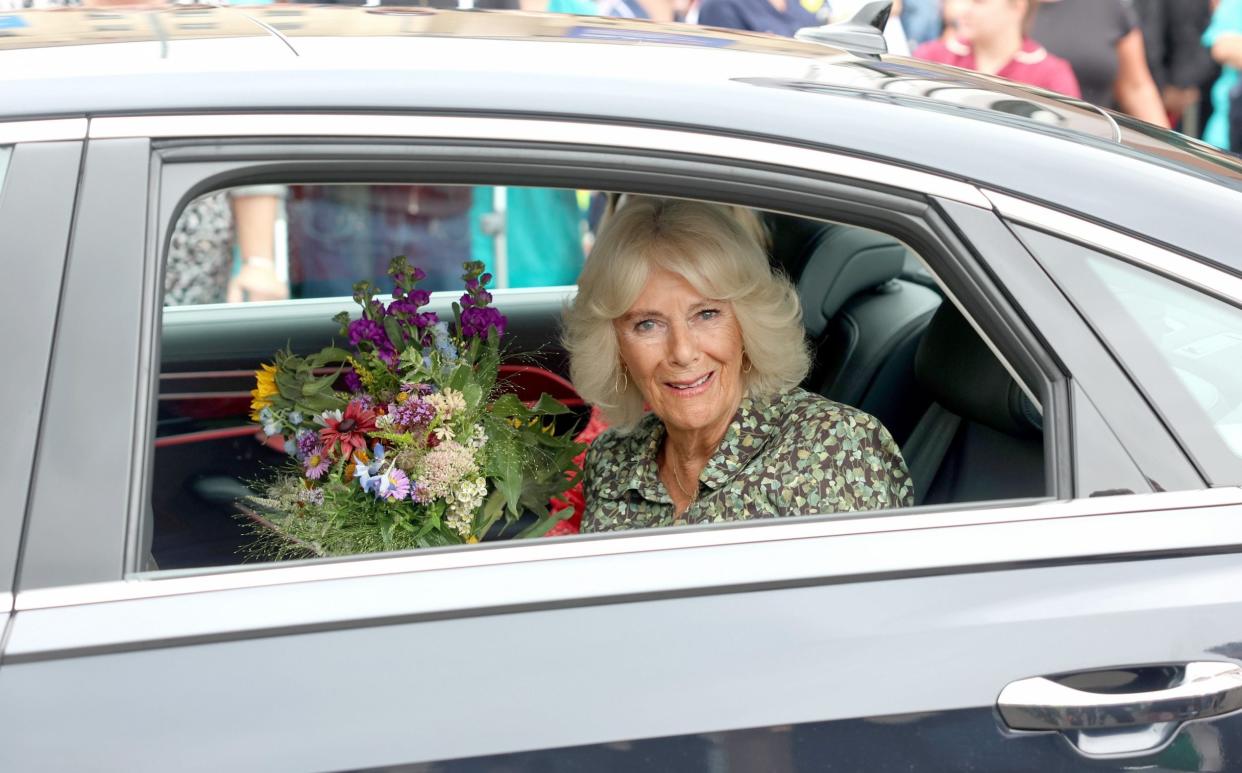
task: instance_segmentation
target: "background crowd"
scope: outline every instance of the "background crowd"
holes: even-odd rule
[[[587,196],[569,191],[517,188],[461,188],[413,185],[325,186],[294,185],[223,192],[197,200],[184,213],[171,242],[166,300],[169,305],[345,295],[355,278],[382,278],[388,256],[405,253],[428,270],[428,290],[456,286],[455,266],[470,258],[497,266],[500,287],[572,285],[589,247],[595,213]],[[1197,137],[1225,150],[1242,151],[1242,0],[896,0],[886,35],[890,52],[966,68],[1055,91]],[[318,4],[411,5],[456,8],[503,8],[682,22],[791,36],[801,29],[851,17],[866,0],[318,0]],[[0,0],[0,11],[29,7],[150,5],[151,0]],[[339,272],[339,254],[355,255],[364,263]],[[270,4],[275,0],[221,0],[218,4]]]
[[[1238,75],[1242,65],[1242,0],[894,0],[894,15],[885,34],[890,52],[958,66],[1067,94],[1202,139],[1224,150],[1242,150],[1242,103],[1233,111],[1230,104],[1242,98]],[[866,0],[313,0],[316,4],[381,5],[511,9],[672,21],[791,36],[799,29],[850,17]],[[68,6],[118,6],[140,4],[145,0],[0,0],[0,10]],[[215,4],[257,5],[303,0],[215,0]],[[1239,115],[1236,129],[1229,114]]]

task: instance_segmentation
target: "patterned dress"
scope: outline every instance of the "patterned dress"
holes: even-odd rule
[[[583,533],[911,506],[914,486],[896,443],[878,420],[859,410],[796,388],[773,396],[744,398],[720,445],[700,476],[697,499],[679,516],[675,516],[673,501],[659,476],[657,459],[665,433],[664,424],[652,413],[644,417],[634,431],[624,435],[613,429],[597,437],[588,450],[583,477],[586,506],[582,524]]]
[[[165,279],[164,306],[173,306],[222,303],[226,300],[227,285],[233,268],[233,222],[229,193],[221,192],[196,199],[187,206],[176,223],[170,242]]]

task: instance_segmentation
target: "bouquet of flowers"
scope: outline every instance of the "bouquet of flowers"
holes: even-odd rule
[[[583,447],[555,431],[552,417],[567,412],[567,407],[546,394],[529,406],[497,384],[506,319],[494,306],[486,286],[491,279],[480,262],[464,263],[465,291],[447,323],[425,310],[430,294],[416,286],[426,275],[397,256],[388,270],[394,285],[391,302],[384,304],[369,281],[355,285],[354,299],[361,307],[361,317],[352,320],[346,311],[334,316],[352,349],[330,346],[308,357],[283,351],[257,371],[251,414],[268,436],[282,436],[289,461],[260,485],[262,494],[249,499],[264,536],[259,551],[277,557],[335,555],[477,542],[503,517],[508,524],[531,512],[538,519],[515,536],[540,536],[560,519],[548,509],[549,499],[567,490],[578,470],[573,460]]]

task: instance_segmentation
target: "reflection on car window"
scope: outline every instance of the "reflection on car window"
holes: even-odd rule
[[[1242,459],[1242,324],[1242,309],[1130,264],[1025,228],[1022,235],[1037,249],[1037,254],[1067,279],[1064,286],[1089,319],[1117,349],[1140,383],[1149,389],[1162,407],[1177,406],[1181,409],[1197,407],[1196,422],[1173,422],[1177,430],[1191,445],[1201,428]]]
[[[1152,343],[1229,447],[1242,459],[1242,357],[1242,310],[1173,282],[1120,262],[1092,257],[1087,260],[1088,266],[1132,318],[1135,328]]]
[[[584,258],[590,197],[570,190],[482,186],[329,184],[323,185],[253,186],[208,194],[192,202],[181,214],[170,238],[165,291],[165,305],[179,305],[344,296],[350,295],[356,282],[366,280],[385,287],[385,272],[392,257],[402,254],[428,274],[421,287],[430,291],[457,289],[464,261],[481,260],[495,273],[495,288],[563,286],[574,282]]]

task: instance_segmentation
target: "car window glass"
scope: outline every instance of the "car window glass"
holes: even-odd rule
[[[1076,304],[1122,357],[1140,383],[1152,392],[1158,405],[1176,405],[1186,419],[1172,422],[1185,442],[1198,447],[1201,433],[1217,441],[1216,448],[1223,448],[1242,458],[1242,325],[1242,309],[1177,282],[1128,263],[1038,232],[1023,229],[1023,237],[1058,276]]]
[[[285,530],[273,551],[274,520],[321,506],[326,480],[409,494],[445,471],[401,458],[408,477],[375,484],[374,475],[396,464],[400,435],[363,419],[371,435],[352,461],[319,469],[312,446],[323,445],[323,429],[341,424],[316,399],[326,393],[381,395],[357,409],[394,417],[423,402],[416,385],[349,385],[356,368],[342,355],[305,363],[307,377],[297,383],[296,401],[311,406],[323,427],[284,402],[291,384],[269,371],[283,351],[306,358],[330,344],[353,352],[381,329],[344,329],[339,312],[359,313],[349,294],[358,279],[392,290],[384,268],[399,253],[426,274],[418,287],[440,291],[418,301],[447,321],[467,305],[460,276],[462,258],[483,261],[495,291],[488,301],[508,317],[496,388],[468,400],[517,397],[512,421],[548,435],[590,442],[609,425],[574,389],[562,340],[563,313],[600,224],[628,206],[626,195],[582,193],[570,190],[480,186],[418,191],[419,186],[294,185],[230,189],[197,198],[180,214],[170,243],[192,257],[224,244],[224,269],[205,260],[184,263],[170,250],[150,499],[151,557],[162,570],[231,564],[247,560],[344,554],[321,531],[339,526],[309,521],[318,532]],[[1025,499],[1047,495],[1042,417],[956,307],[948,303],[920,257],[899,239],[865,228],[731,206],[741,228],[794,286],[812,364],[800,387],[875,418],[879,444],[904,456],[906,481],[895,494],[886,481],[838,501],[830,480],[859,440],[816,458],[795,444],[786,463],[828,488],[795,504],[806,515],[899,506]],[[482,526],[461,541],[513,539],[541,525],[540,511],[574,507],[548,533],[573,535],[580,527],[584,494],[578,486],[552,500],[538,488],[513,490],[522,515],[512,524],[488,521],[488,508],[476,511]],[[444,545],[417,524],[386,522],[382,506],[345,554]],[[260,273],[293,299],[276,303],[218,303],[218,297],[252,268],[245,295],[261,287]],[[445,492],[468,502],[495,493],[492,461],[482,461],[475,477],[466,476]],[[270,260],[244,261],[241,243],[265,245],[288,245]],[[753,455],[753,441],[722,449],[724,470]],[[526,415],[546,393],[566,409],[540,417]],[[634,460],[608,459],[600,469],[617,478],[634,471]],[[625,528],[673,526],[655,508]],[[250,206],[263,207],[261,240],[245,231]],[[459,432],[426,440],[428,448],[475,442]],[[427,344],[445,357],[463,354],[428,330]],[[293,464],[297,486],[275,490],[269,482]],[[772,492],[772,512],[760,509],[746,517],[780,514],[780,486]],[[520,444],[505,452],[517,463],[531,451]],[[439,524],[455,517],[450,503],[436,515]],[[995,385],[995,394],[980,394],[976,382]],[[916,374],[918,350],[931,365]],[[212,300],[191,291],[212,286]],[[455,220],[465,231],[454,231],[442,221]],[[209,282],[207,264],[219,272]]]
[[[390,258],[402,254],[428,274],[422,289],[437,291],[459,288],[462,262],[474,259],[486,263],[494,273],[496,289],[572,285],[583,262],[592,199],[586,192],[526,187],[344,184],[245,186],[198,197],[183,210],[170,237],[165,287],[165,305],[178,305],[349,296],[358,280],[381,283]]]

